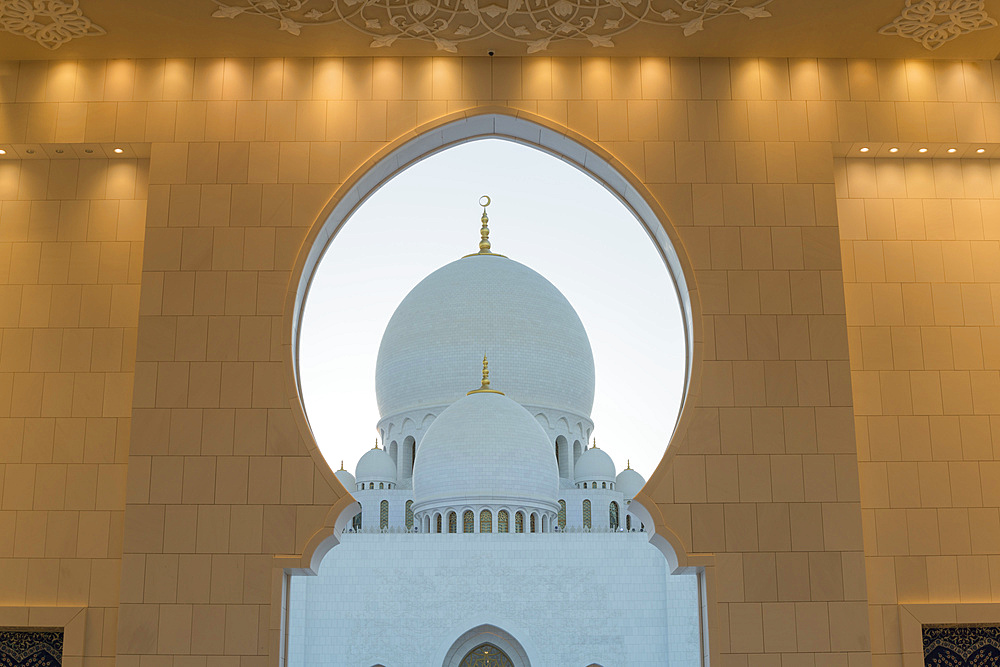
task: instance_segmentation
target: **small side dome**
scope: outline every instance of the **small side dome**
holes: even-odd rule
[[[646,480],[637,471],[628,467],[619,474],[616,479],[616,487],[623,495],[624,499],[631,500],[639,492],[644,485]]]
[[[575,479],[579,482],[595,481],[610,482],[615,482],[615,466],[609,455],[595,446],[583,452],[576,462],[575,469]]]
[[[396,467],[390,456],[383,450],[376,447],[370,450],[361,457],[356,468],[357,482],[396,482]]]
[[[348,491],[354,490],[356,483],[355,477],[343,467],[343,462],[342,460],[340,469],[334,472],[335,476]]]

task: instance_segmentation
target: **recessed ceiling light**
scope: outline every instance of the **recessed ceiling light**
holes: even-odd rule
[[[95,151],[92,149],[88,149],[90,148],[86,149],[85,148],[85,153],[90,154],[91,154]]]
[[[897,147],[893,147],[889,149],[890,154],[891,153],[895,153],[898,152],[899,149]]]
[[[870,149],[867,147],[862,147],[861,149],[860,147],[860,152],[864,153],[869,152]]]
[[[0,155],[4,155],[6,154],[6,150],[2,149],[0,149]]]
[[[980,153],[984,153],[986,149],[984,148],[980,148],[975,152],[982,154]]]
[[[55,149],[55,153],[59,154],[63,154],[64,152],[64,150],[62,149]]]
[[[26,149],[26,153],[29,154],[33,154],[35,153],[34,149]]]
[[[920,153],[925,153],[929,150],[926,148],[921,148],[917,150]]]
[[[953,153],[957,152],[957,149],[955,148],[950,148],[946,151],[949,153]]]
[[[122,148],[114,148],[113,151],[114,153],[119,154],[123,153],[124,152]]]

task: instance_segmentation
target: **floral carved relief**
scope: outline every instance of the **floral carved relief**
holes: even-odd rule
[[[241,15],[256,15],[275,21],[278,29],[297,36],[305,26],[344,23],[372,38],[370,47],[388,47],[398,40],[418,40],[434,43],[439,50],[455,53],[460,43],[492,36],[523,44],[528,53],[543,51],[552,43],[567,40],[586,41],[594,46],[614,47],[613,38],[641,24],[650,24],[679,30],[688,37],[705,29],[707,23],[730,15],[749,20],[770,17],[767,7],[774,0],[213,0],[218,7],[212,16],[219,18],[235,18]]]
[[[0,0],[0,30],[21,35],[36,42],[47,49],[54,50],[70,40],[81,37],[103,35],[105,30],[91,21],[80,9],[78,0]]]
[[[964,34],[997,26],[997,21],[986,14],[985,7],[985,0],[906,0],[905,6],[898,17],[880,29],[879,33],[885,35],[894,35],[915,40],[929,50],[936,49],[945,43]]]

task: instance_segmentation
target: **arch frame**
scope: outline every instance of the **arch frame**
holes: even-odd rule
[[[692,420],[694,400],[700,393],[703,340],[700,299],[694,280],[694,272],[679,235],[650,191],[622,162],[593,140],[568,128],[526,111],[500,106],[482,106],[445,115],[415,128],[387,144],[364,163],[339,187],[318,216],[302,243],[286,289],[283,319],[282,344],[286,387],[292,413],[312,458],[333,488],[341,488],[317,445],[305,412],[298,369],[298,342],[301,317],[315,270],[337,233],[361,205],[383,185],[409,166],[456,145],[478,139],[497,138],[522,144],[549,154],[586,173],[618,199],[633,215],[649,236],[673,278],[675,296],[680,302],[687,349],[682,404],[674,430],[659,463],[646,484],[651,492],[667,475],[667,463],[674,456],[670,445]]]
[[[316,267],[343,225],[364,202],[395,175],[422,160],[463,142],[492,138],[508,140],[543,151],[586,173],[616,197],[643,227],[670,272],[681,308],[686,344],[686,364],[681,406],[675,427],[659,463],[628,509],[650,526],[650,542],[663,553],[673,574],[702,574],[707,588],[708,626],[714,625],[714,557],[710,554],[689,554],[681,538],[668,524],[650,495],[667,479],[675,448],[671,446],[689,428],[700,395],[704,343],[700,299],[691,262],[681,239],[665,211],[642,181],[611,153],[594,140],[536,114],[508,107],[491,105],[451,113],[421,125],[387,143],[362,164],[337,188],[303,239],[286,288],[281,341],[286,393],[294,420],[318,472],[334,490],[344,490],[327,514],[323,526],[311,536],[300,555],[275,556],[275,564],[285,575],[314,575],[324,557],[339,541],[338,536],[360,508],[349,490],[344,489],[319,449],[305,412],[298,369],[298,338],[302,313]],[[705,642],[706,649],[717,652],[716,642]],[[277,587],[276,594],[283,596],[283,586]]]

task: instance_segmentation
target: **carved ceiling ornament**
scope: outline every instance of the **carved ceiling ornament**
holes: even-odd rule
[[[21,35],[36,42],[47,49],[54,50],[70,40],[81,37],[103,35],[106,31],[84,16],[77,0],[0,0],[0,30]]]
[[[528,53],[543,51],[552,43],[566,40],[589,41],[593,46],[614,47],[613,38],[641,24],[651,24],[682,30],[685,37],[704,30],[706,23],[725,16],[741,16],[747,19],[765,18],[771,15],[765,7],[774,0],[212,0],[218,7],[212,16],[219,18],[234,18],[243,14],[262,16],[277,22],[279,29],[298,36],[304,26],[344,23],[372,38],[371,47],[388,47],[398,40],[418,40],[434,43],[439,50],[455,53],[459,44],[492,35],[524,44]]]
[[[880,35],[896,35],[917,41],[930,51],[936,49],[945,43],[962,35],[972,32],[997,27],[997,21],[986,14],[985,7],[985,0],[907,0],[899,16],[879,30]]]

